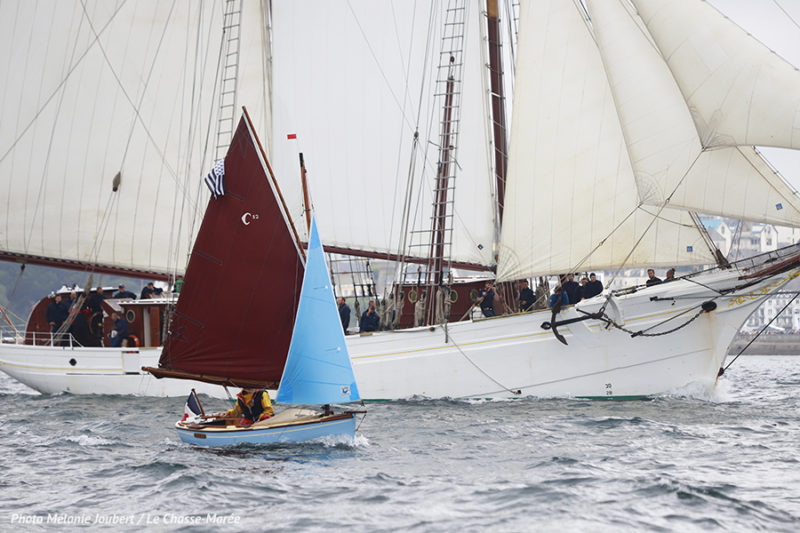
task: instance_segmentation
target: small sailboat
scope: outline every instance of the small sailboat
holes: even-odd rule
[[[182,441],[203,446],[218,446],[248,443],[300,442],[327,436],[347,436],[354,438],[356,414],[365,412],[352,410],[336,413],[331,409],[330,404],[359,401],[360,397],[345,341],[324,256],[315,221],[312,220],[307,263],[290,347],[280,384],[276,401],[280,403],[311,405],[323,405],[322,409],[290,408],[263,420],[244,425],[230,419],[219,419],[202,415],[187,417],[175,424]]]

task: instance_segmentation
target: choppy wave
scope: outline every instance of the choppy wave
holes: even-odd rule
[[[5,431],[0,447],[0,530],[63,530],[47,523],[15,524],[11,517],[69,516],[74,526],[81,516],[102,517],[95,524],[119,530],[298,531],[558,531],[793,531],[800,525],[800,398],[797,394],[800,358],[742,357],[721,379],[713,395],[688,387],[661,397],[629,402],[526,398],[500,401],[415,399],[369,404],[355,439],[323,439],[303,444],[207,449],[181,443],[173,426],[183,410],[183,399],[33,395],[7,378],[0,377],[0,425]],[[225,408],[225,402],[209,400],[212,409]]]
[[[106,439],[99,437],[87,435],[79,435],[77,436],[67,436],[64,438],[68,441],[76,443],[82,446],[103,446],[110,445],[114,444],[114,441]]]

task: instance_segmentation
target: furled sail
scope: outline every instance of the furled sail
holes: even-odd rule
[[[239,123],[224,163],[224,195],[210,200],[192,252],[180,298],[159,363],[159,369],[147,369],[157,376],[179,377],[239,386],[275,387],[280,379],[289,346],[304,269],[303,257],[290,221],[250,123],[244,117]]]
[[[498,263],[498,279],[511,279],[581,270],[598,270],[620,266],[694,264],[714,261],[687,213],[643,205],[640,200],[614,102],[598,52],[585,18],[574,3],[554,0],[521,4],[520,23],[507,192]]]
[[[356,249],[397,253],[405,233],[402,222],[415,130],[420,132],[413,167],[415,187],[410,199],[414,215],[408,232],[429,231],[442,109],[441,88],[438,83],[445,5],[437,2],[398,3],[387,0],[355,0],[344,5],[324,1],[298,1],[273,3],[275,170],[281,176],[299,176],[297,150],[304,152],[316,216],[325,229],[324,244]],[[492,265],[492,247],[496,238],[488,114],[488,94],[485,68],[482,1],[467,0],[464,33],[464,77],[461,92],[457,174],[453,201],[454,223],[451,256],[453,260]],[[302,198],[297,177],[281,182],[294,215],[300,215]],[[417,254],[427,255],[428,249],[418,248]],[[287,140],[287,134],[296,134],[296,140]]]
[[[0,88],[0,186],[4,203],[0,213],[0,254],[50,259],[56,264],[97,265],[123,271],[182,272],[203,210],[196,178],[213,166],[219,101],[220,44],[223,40],[224,1],[166,3],[155,0],[116,2],[90,0],[79,2],[0,2],[0,63],[6,74]],[[265,48],[259,44],[253,60],[245,49],[241,60],[247,67],[247,80],[239,84],[240,102],[248,104],[268,127],[269,100],[265,86]],[[266,34],[265,16],[244,18],[241,37],[245,43],[262,42]],[[263,8],[261,4],[247,2],[247,14]],[[115,192],[114,176],[121,178]]]
[[[290,346],[276,401],[297,404],[329,404],[356,401],[360,398],[337,307],[315,220],[312,219],[308,248],[308,259]]]

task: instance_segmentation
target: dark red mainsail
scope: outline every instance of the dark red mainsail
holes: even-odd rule
[[[245,111],[235,133],[224,162],[224,195],[210,200],[191,255],[177,306],[157,369],[146,369],[158,377],[178,377],[241,387],[250,386],[277,388],[288,352],[304,270],[304,259],[293,227],[268,164]]]

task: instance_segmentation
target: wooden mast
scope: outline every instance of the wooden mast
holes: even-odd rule
[[[450,165],[450,154],[452,149],[451,138],[453,102],[453,95],[455,80],[451,73],[447,79],[446,86],[441,138],[440,158],[437,173],[435,189],[435,205],[433,225],[434,229],[430,254],[432,261],[432,267],[429,275],[428,284],[439,285],[443,277],[444,252],[446,235],[447,199]],[[454,57],[450,57],[451,66],[454,61]]]
[[[303,152],[299,153],[299,158],[301,173],[301,177],[305,208],[304,211],[307,224],[307,229],[310,235],[311,225],[311,211],[310,200],[307,181],[306,173],[306,169],[304,165],[304,161]]]
[[[446,81],[444,107],[442,122],[440,154],[435,185],[435,193],[434,214],[432,223],[433,231],[431,238],[430,269],[427,275],[426,285],[428,289],[426,297],[426,323],[433,323],[436,318],[436,302],[437,294],[441,289],[444,282],[444,260],[447,232],[447,209],[449,180],[450,176],[451,154],[454,148],[451,138],[452,132],[453,108],[455,80],[453,73],[455,57],[451,56],[448,76]]]
[[[502,223],[507,164],[507,131],[505,115],[505,100],[503,78],[502,45],[500,35],[500,21],[498,15],[498,5],[497,0],[486,0],[487,16],[487,29],[489,53],[489,67],[493,128],[495,160],[495,170],[497,197],[498,231]]]
[[[499,13],[497,0],[486,0],[489,73],[494,149],[496,193],[496,235],[498,239],[502,227],[507,167],[507,132],[503,75],[502,44]],[[513,302],[518,296],[516,284],[502,284],[495,287],[502,302]],[[495,255],[495,264],[497,259]]]

